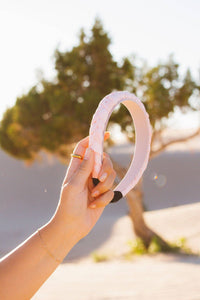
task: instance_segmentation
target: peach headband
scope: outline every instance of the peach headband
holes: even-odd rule
[[[93,173],[92,172],[93,181],[95,185],[99,182],[97,178],[101,168],[103,151],[104,134],[108,121],[113,110],[119,103],[123,103],[129,111],[132,117],[135,127],[136,136],[135,153],[129,168],[126,174],[120,183],[116,187],[114,190],[115,195],[111,202],[115,202],[127,194],[138,182],[147,166],[149,155],[150,149],[151,137],[152,133],[148,115],[143,104],[134,94],[124,91],[117,91],[109,94],[101,100],[94,115],[93,116],[89,132],[89,145],[95,152],[95,163]]]

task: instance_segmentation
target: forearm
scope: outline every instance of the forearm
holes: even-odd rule
[[[0,261],[0,298],[5,300],[8,299],[30,299],[53,272],[68,253],[77,241],[70,230],[67,230],[60,217],[55,217],[48,223],[40,228],[40,236],[37,231],[30,237]]]

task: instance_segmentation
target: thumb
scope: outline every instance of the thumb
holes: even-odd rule
[[[85,153],[84,158],[82,162],[76,172],[75,175],[72,180],[75,185],[84,186],[86,183],[93,169],[94,163],[94,152],[91,148],[87,148]]]

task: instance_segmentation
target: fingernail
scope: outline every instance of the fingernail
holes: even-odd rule
[[[91,148],[87,148],[85,152],[84,159],[87,160],[89,159],[92,149]]]
[[[94,191],[91,195],[93,196],[91,197],[96,197],[100,194],[99,191]]]
[[[94,209],[95,207],[96,209],[96,204],[91,204],[89,207]]]
[[[100,177],[99,179],[102,183],[107,177],[107,173],[103,173]]]

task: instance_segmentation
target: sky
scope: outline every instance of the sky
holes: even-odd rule
[[[50,79],[55,75],[53,67],[53,54],[56,48],[65,51],[69,50],[78,43],[78,34],[82,26],[88,33],[97,16],[101,19],[105,28],[112,40],[111,51],[117,61],[128,55],[135,54],[147,61],[149,65],[153,65],[160,61],[165,61],[172,52],[175,59],[180,65],[180,71],[182,75],[189,67],[195,79],[200,80],[200,41],[199,37],[200,23],[200,0],[142,0],[138,1],[132,0],[117,1],[113,0],[75,0],[71,1],[63,0],[0,0],[0,85],[1,89],[0,108],[0,119],[5,109],[15,104],[17,97],[27,92],[29,88],[38,82],[38,75],[42,69],[46,78]],[[200,117],[197,113],[192,115],[182,116],[177,112],[171,122],[172,126],[179,127],[183,126],[194,127],[199,123]]]

